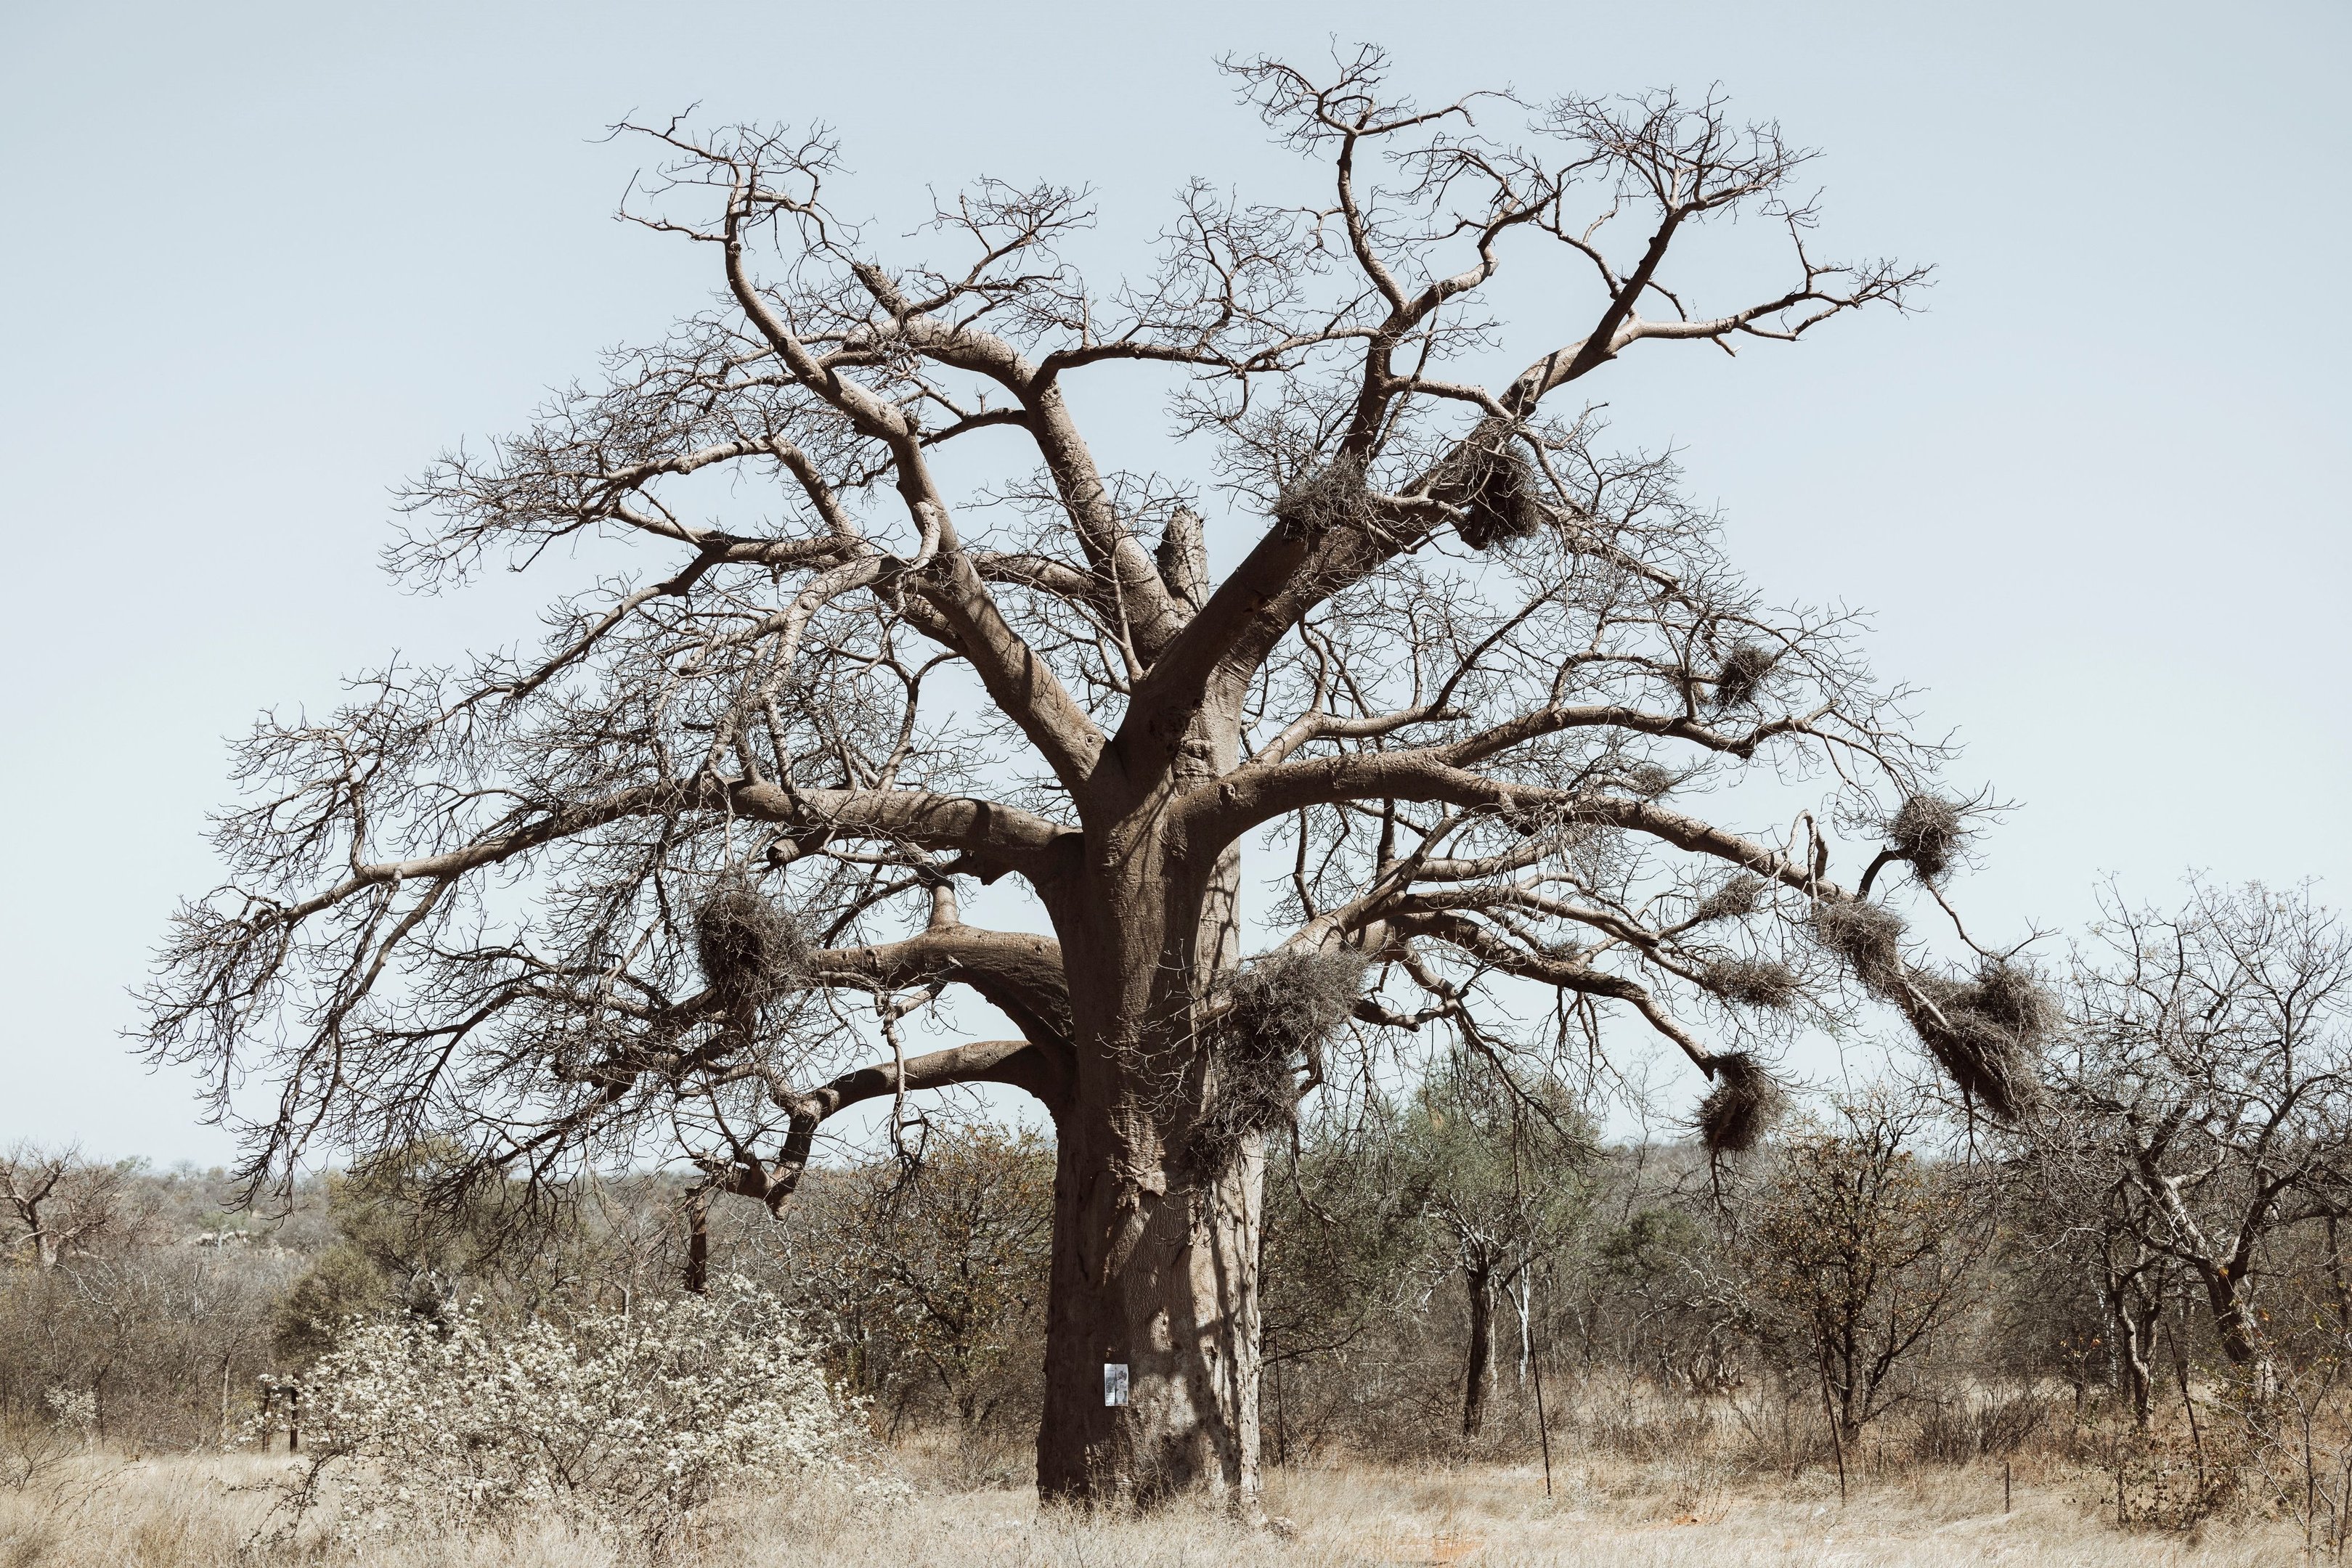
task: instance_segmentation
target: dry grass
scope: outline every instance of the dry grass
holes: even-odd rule
[[[1032,1496],[1012,1490],[958,1491],[922,1479],[929,1461],[913,1455],[917,1496],[887,1510],[861,1511],[836,1499],[791,1490],[713,1517],[674,1556],[684,1568],[1150,1568],[1270,1563],[1297,1568],[1406,1563],[1604,1565],[1608,1568],[1728,1568],[1760,1565],[1925,1568],[1997,1562],[2020,1568],[2254,1567],[2299,1561],[2300,1541],[2269,1523],[2215,1525],[2194,1536],[2120,1533],[2100,1514],[2098,1474],[2021,1478],[2011,1512],[2002,1513],[1999,1469],[1938,1469],[1860,1487],[1842,1508],[1832,1479],[1816,1475],[1765,1485],[1738,1483],[1698,1465],[1562,1464],[1556,1500],[1544,1500],[1540,1472],[1525,1469],[1405,1470],[1372,1468],[1276,1472],[1267,1502],[1297,1527],[1295,1540],[1243,1531],[1214,1514],[1180,1510],[1143,1520],[1087,1520],[1038,1510]],[[46,1487],[0,1494],[0,1568],[211,1568],[278,1561],[390,1568],[621,1568],[638,1555],[548,1517],[506,1539],[407,1539],[355,1549],[316,1541],[250,1557],[240,1551],[269,1512],[268,1481],[285,1471],[282,1459],[173,1458],[131,1462],[89,1460]]]

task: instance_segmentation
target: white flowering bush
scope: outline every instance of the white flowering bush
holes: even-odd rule
[[[304,1424],[314,1458],[309,1497],[325,1481],[344,1530],[363,1535],[423,1525],[500,1525],[522,1507],[555,1503],[598,1525],[657,1538],[730,1488],[830,1478],[858,1488],[851,1465],[859,1449],[855,1410],[836,1399],[791,1319],[774,1311],[746,1281],[714,1281],[709,1295],[639,1302],[625,1312],[593,1313],[563,1327],[541,1319],[501,1329],[473,1310],[442,1322],[355,1322],[304,1382]]]

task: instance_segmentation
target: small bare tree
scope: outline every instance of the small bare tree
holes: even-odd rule
[[[1918,1150],[1926,1114],[1878,1091],[1837,1103],[1837,1122],[1807,1129],[1790,1138],[1754,1197],[1747,1226],[1753,1310],[1797,1368],[1817,1376],[1841,1458],[1866,1426],[1906,1396],[1904,1375],[1963,1307],[1991,1232],[1985,1198],[1958,1168],[1923,1162]]]
[[[280,1090],[243,1167],[263,1180],[321,1138],[369,1154],[443,1136],[490,1167],[538,1176],[671,1135],[730,1193],[782,1204],[825,1121],[852,1103],[985,1080],[1032,1092],[1055,1120],[1058,1169],[1039,1484],[1048,1497],[1105,1500],[1205,1488],[1256,1511],[1259,1239],[1264,1147],[1346,1028],[1468,1034],[1491,986],[1527,982],[1557,998],[1547,1026],[1475,1048],[1599,1056],[1609,1015],[1640,1020],[1715,1078],[1776,1019],[1868,991],[1895,1005],[1970,1092],[1999,1111],[2021,1096],[2013,992],[1924,967],[1881,873],[1940,878],[1967,829],[1934,782],[1943,753],[1864,673],[1843,615],[1771,608],[1738,580],[1664,460],[1608,451],[1591,418],[1549,410],[1629,351],[1790,341],[1862,307],[1902,305],[1919,270],[1818,256],[1801,149],[1709,99],[1405,101],[1369,48],[1316,77],[1270,58],[1231,63],[1237,89],[1286,146],[1321,162],[1319,191],[1254,205],[1193,184],[1139,275],[1099,288],[1063,252],[1090,214],[1078,193],[986,182],[939,208],[940,259],[892,255],[835,210],[838,152],[825,135],[637,127],[665,166],[627,214],[710,256],[719,301],[555,400],[525,434],[450,457],[418,482],[393,569],[422,586],[460,579],[495,558],[552,564],[587,538],[644,549],[658,565],[560,597],[541,646],[457,671],[381,670],[334,715],[262,724],[240,753],[251,800],[221,826],[230,882],[183,912],[151,998],[155,1057],[205,1064],[221,1088],[255,1071]],[[1174,442],[1201,452],[1250,530],[1215,580],[1198,496],[1164,476],[1107,470],[1080,423],[1088,387],[1147,371],[1166,378]],[[1694,235],[1743,215],[1786,237],[1779,272],[1747,298],[1705,308],[1668,265]],[[1504,330],[1485,300],[1510,256],[1563,266],[1544,287],[1588,314],[1477,380]],[[954,988],[993,1003],[1015,1035],[909,1057],[900,1030]],[[1241,850],[1255,836],[1290,865],[1268,956],[1242,962]],[[972,924],[956,892],[1010,877],[1036,896],[1051,935]],[[1780,794],[1739,819],[1734,784],[1821,778],[1828,800],[1784,832]],[[1105,1363],[1131,1368],[1129,1403],[1107,1405]]]
[[[2115,1390],[2128,1403],[2136,1427],[2146,1432],[2153,1422],[2158,1338],[2168,1304],[2179,1291],[2179,1266],[2168,1252],[2150,1243],[2136,1188],[2120,1178],[2112,1160],[2088,1155],[2089,1131],[2065,1104],[2053,1102],[2033,1136],[2020,1140],[2012,1172],[2024,1204],[2019,1240],[2096,1297],[2099,1349]]]
[[[55,1268],[69,1250],[89,1248],[120,1222],[124,1173],[121,1166],[88,1160],[76,1145],[51,1151],[20,1141],[0,1155],[0,1200],[5,1200],[11,1234],[5,1244],[8,1250],[25,1252],[43,1269]]]
[[[2255,1298],[2271,1239],[2291,1226],[2326,1224],[2343,1214],[2352,1189],[2352,936],[2304,890],[2282,894],[2253,885],[2234,893],[2198,884],[2177,914],[2128,906],[2110,892],[2099,924],[2074,963],[2073,1021],[2047,1071],[2051,1092],[2035,1133],[2038,1164],[2064,1173],[2078,1202],[2074,1223],[2095,1234],[2101,1254],[2116,1258],[2118,1315],[2139,1324],[2127,1346],[2137,1403],[2158,1309],[2151,1270],[2177,1268],[2204,1301],[2223,1352],[2262,1387],[2271,1379]]]
[[[1467,1309],[1461,1431],[1473,1438],[1483,1430],[1492,1375],[1494,1321],[1498,1294],[1507,1298],[1534,1265],[1564,1242],[1580,1214],[1582,1193],[1574,1168],[1591,1148],[1585,1130],[1556,1084],[1532,1082],[1515,1095],[1482,1059],[1450,1063],[1429,1078],[1403,1123],[1408,1179],[1422,1214],[1436,1233],[1441,1271],[1460,1276]]]

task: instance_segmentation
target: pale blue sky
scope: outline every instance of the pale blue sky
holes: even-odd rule
[[[446,601],[404,599],[375,570],[391,486],[451,442],[514,427],[546,385],[591,371],[598,347],[654,333],[703,297],[702,256],[609,220],[640,152],[594,139],[626,112],[834,122],[857,174],[850,205],[890,217],[982,172],[1097,186],[1107,256],[1150,234],[1191,174],[1248,190],[1291,174],[1211,68],[1222,51],[1320,52],[1329,33],[1386,41],[1424,97],[1507,82],[1531,96],[1722,83],[1739,107],[1822,149],[1830,245],[1937,264],[1925,315],[1853,320],[1793,350],[1629,361],[1602,391],[1628,437],[1685,445],[1695,487],[1726,507],[1734,553],[1773,591],[1872,608],[1874,660],[1970,747],[1961,771],[2024,801],[1964,891],[1972,923],[2003,932],[2078,922],[2103,872],[2160,897],[2193,865],[2226,878],[2320,876],[2326,896],[2352,901],[2347,415],[2346,213],[2351,11],[2342,5],[49,5],[16,3],[0,24],[0,141],[8,212],[0,252],[0,435],[10,593],[0,628],[0,808],[10,848],[0,894],[0,1137],[79,1138],[97,1152],[217,1160],[226,1139],[192,1123],[189,1082],[146,1075],[119,1043],[135,982],[173,898],[214,880],[200,825],[228,795],[221,741],[263,706],[328,700],[338,676],[399,649],[429,659],[525,630],[541,585],[503,581]],[[1157,422],[1141,402],[1100,410],[1097,439],[1119,463],[1152,465]]]

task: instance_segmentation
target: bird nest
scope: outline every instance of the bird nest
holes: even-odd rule
[[[1735,645],[1724,655],[1714,681],[1714,705],[1720,710],[1749,705],[1756,699],[1777,662],[1777,653],[1757,643],[1743,642]]]
[[[1457,510],[1456,532],[1466,545],[1482,551],[1537,534],[1552,517],[1533,465],[1518,452],[1507,432],[1484,427],[1470,437],[1433,487],[1433,497]]]
[[[1790,966],[1769,959],[1734,956],[1707,965],[1703,981],[1710,992],[1726,1001],[1741,1006],[1780,1009],[1792,1005],[1802,992],[1801,977]]]
[[[1342,950],[1332,952],[1277,951],[1234,972],[1225,988],[1225,1007],[1206,1040],[1209,1049],[1203,1107],[1194,1120],[1193,1141],[1202,1152],[1229,1149],[1245,1136],[1287,1124],[1296,1112],[1298,1071],[1347,1020],[1362,994],[1366,960],[1360,952]]]
[[[1899,946],[1906,928],[1901,915],[1881,904],[1852,899],[1822,900],[1816,902],[1811,917],[1813,935],[1821,945],[1844,960],[1863,987],[1883,997],[1897,993],[1905,974]]]
[[[731,1002],[765,1000],[785,988],[804,967],[809,948],[805,935],[794,915],[751,885],[738,882],[721,885],[702,901],[693,915],[697,956],[705,978],[713,990]]]
[[[1273,516],[1284,538],[1316,538],[1336,529],[1361,526],[1372,520],[1373,507],[1361,464],[1343,456],[1301,473],[1283,487],[1273,507]]]
[[[1785,1107],[1785,1094],[1780,1085],[1749,1051],[1728,1051],[1716,1055],[1710,1063],[1716,1085],[1697,1108],[1696,1124],[1703,1145],[1712,1154],[1746,1152],[1757,1145]]]
[[[1960,804],[1933,794],[1912,794],[1883,827],[1889,850],[1909,862],[1923,880],[1935,883],[1949,869],[1967,836],[1965,815]]]
[[[1752,914],[1763,905],[1767,887],[1762,879],[1743,872],[1735,873],[1706,894],[1695,907],[1693,918],[1701,922],[1737,917]]]

